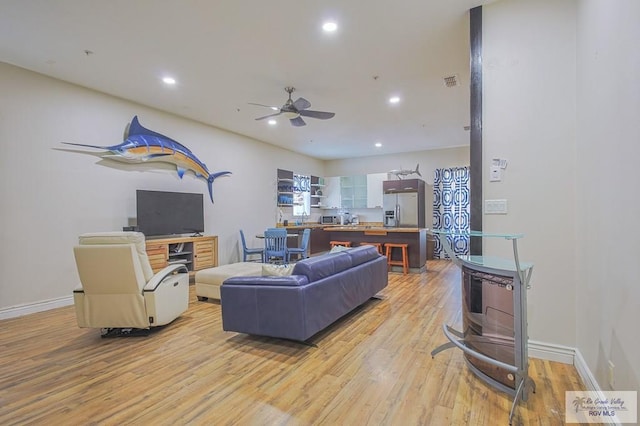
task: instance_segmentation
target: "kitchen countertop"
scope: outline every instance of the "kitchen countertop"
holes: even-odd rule
[[[314,229],[319,228],[325,231],[338,231],[361,232],[369,231],[382,233],[383,232],[391,233],[398,232],[419,232],[428,229],[426,228],[394,227],[389,227],[389,228],[377,225],[333,225],[312,223],[308,223],[303,225],[294,225],[280,226],[292,231],[301,230],[312,228]]]
[[[406,232],[415,232],[426,231],[428,228],[391,227],[374,226],[346,225],[342,226],[338,225],[336,226],[326,227],[322,230],[333,231],[340,231],[363,232],[369,231],[376,232],[385,232],[389,233]]]
[[[288,230],[303,230],[309,228],[323,228],[327,226],[328,225],[323,224],[313,223],[305,223],[307,224],[299,225],[291,225],[283,226],[282,224],[278,224],[277,227],[282,227],[287,229]]]

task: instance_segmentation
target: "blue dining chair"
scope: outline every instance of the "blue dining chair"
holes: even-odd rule
[[[264,262],[264,248],[248,248],[246,244],[245,236],[242,230],[240,230],[240,233],[243,251],[243,262],[247,262],[247,257],[255,255],[260,255],[259,261]],[[253,261],[257,261],[257,259],[253,259]]]
[[[298,255],[298,260],[303,259],[308,257],[307,250],[309,242],[311,229],[306,228],[308,229],[304,229],[301,242],[299,247],[295,248],[288,248],[287,253],[287,262],[291,262],[291,255],[294,254]]]
[[[264,231],[264,261],[270,263],[284,263],[287,259],[287,230],[283,228],[270,228]]]

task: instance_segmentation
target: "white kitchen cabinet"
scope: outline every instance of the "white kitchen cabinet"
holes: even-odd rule
[[[341,207],[351,209],[358,208],[367,208],[367,180],[365,175],[356,175],[354,176],[344,176],[340,178],[341,192]]]
[[[374,173],[367,175],[367,208],[382,208],[383,204],[383,186],[382,182],[388,179],[388,173]]]
[[[325,177],[325,183],[324,194],[326,195],[325,206],[324,208],[331,209],[336,209],[341,208],[341,194],[340,177]]]

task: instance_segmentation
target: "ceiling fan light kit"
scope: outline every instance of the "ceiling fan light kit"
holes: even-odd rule
[[[335,113],[331,112],[309,110],[311,103],[307,100],[301,97],[294,101],[293,101],[291,96],[295,89],[294,87],[285,87],[285,91],[289,94],[288,99],[283,106],[279,108],[277,107],[255,103],[250,103],[248,104],[265,107],[275,110],[279,112],[256,118],[256,120],[262,120],[282,115],[289,119],[291,124],[295,127],[305,126],[306,124],[302,117],[306,117],[324,120],[329,119],[335,116]]]

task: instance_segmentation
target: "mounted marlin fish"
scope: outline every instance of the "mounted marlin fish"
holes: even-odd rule
[[[85,144],[62,142],[68,145],[102,149],[112,153],[103,157],[126,162],[144,162],[153,161],[169,163],[176,166],[178,175],[181,179],[187,170],[192,170],[196,177],[204,178],[207,182],[210,198],[213,203],[213,181],[220,176],[231,174],[231,171],[225,171],[210,173],[205,164],[201,161],[187,148],[178,142],[163,135],[147,129],[140,125],[137,116],[134,116],[129,127],[128,135],[121,144],[110,146],[100,146]]]

